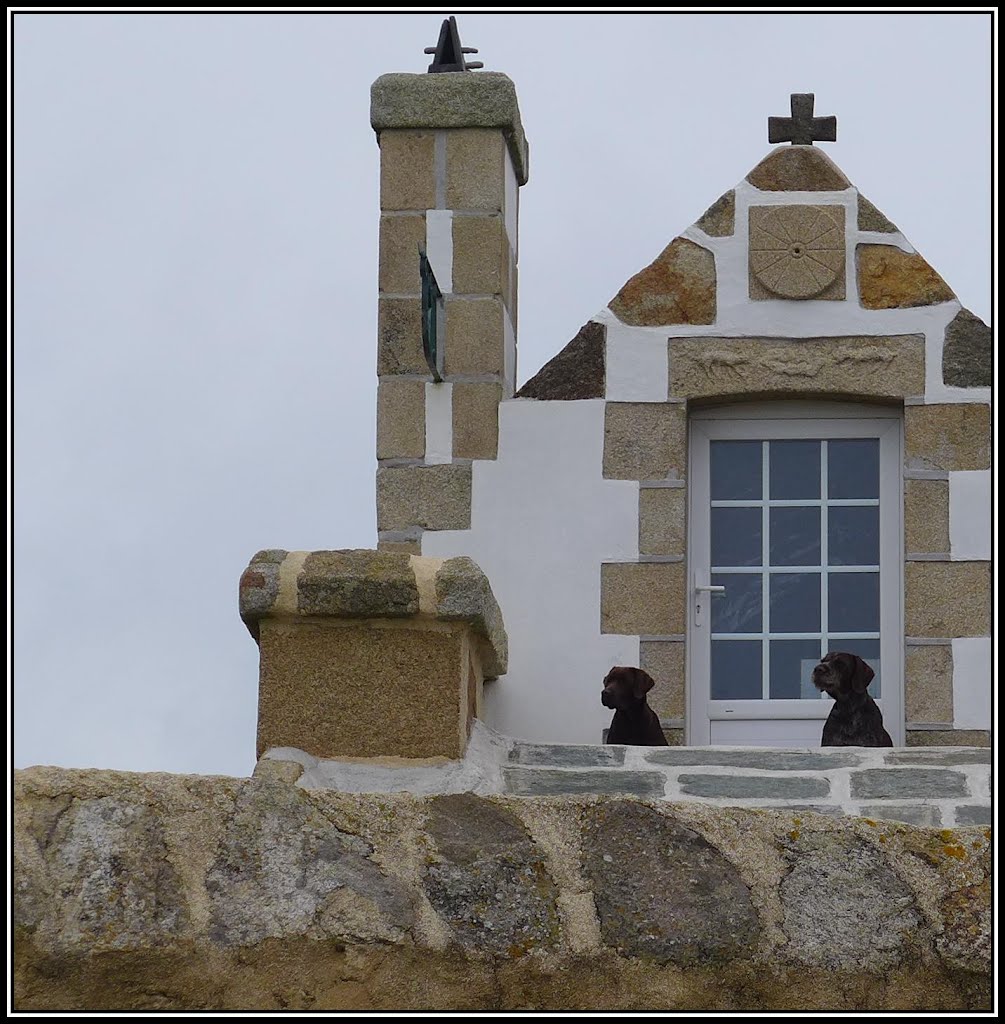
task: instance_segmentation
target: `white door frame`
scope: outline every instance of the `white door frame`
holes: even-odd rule
[[[780,720],[821,719],[829,713],[830,701],[791,700],[716,702],[716,710],[710,709],[710,594],[696,591],[696,584],[707,584],[710,563],[709,498],[709,442],[714,439],[789,439],[868,436],[880,438],[880,588],[882,696],[878,702],[884,711],[884,723],[897,747],[905,743],[903,658],[904,642],[903,471],[902,414],[900,408],[852,403],[795,401],[734,404],[700,409],[690,416],[688,521],[687,706],[685,741],[688,745],[709,745],[712,719],[736,715],[745,720],[765,718]]]

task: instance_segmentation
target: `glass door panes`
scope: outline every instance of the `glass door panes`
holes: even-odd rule
[[[809,679],[813,668],[829,649],[859,653],[877,673],[869,692],[880,697],[880,513],[879,438],[837,438],[710,441],[709,455],[711,583],[726,590],[711,601],[711,699],[718,700],[820,699],[821,695]]]

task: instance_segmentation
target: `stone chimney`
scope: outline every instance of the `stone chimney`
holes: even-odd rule
[[[379,77],[371,89],[371,120],[381,150],[378,319],[377,512],[380,549],[420,553],[422,532],[470,528],[472,460],[497,458],[499,401],[513,395],[516,377],[516,328],[518,188],[527,181],[528,151],[512,80],[502,74],[464,70],[440,74],[390,74]],[[442,297],[432,308],[438,350],[435,376],[424,355],[419,249],[424,249]]]

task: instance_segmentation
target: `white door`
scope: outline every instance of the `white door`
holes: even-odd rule
[[[885,724],[896,745],[904,744],[903,703],[901,420],[899,412],[875,407],[801,402],[727,407],[700,412],[691,418],[689,552],[689,709],[686,741],[693,745],[819,746],[831,699],[814,688],[809,673],[827,651],[847,651],[861,655],[876,672],[869,691],[883,710]]]

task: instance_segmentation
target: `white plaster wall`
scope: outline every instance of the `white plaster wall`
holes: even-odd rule
[[[978,471],[955,471],[949,473],[950,539],[950,551],[952,560],[991,560],[992,498],[991,470]]]
[[[945,386],[940,379],[945,328],[962,307],[957,300],[930,306],[901,309],[867,310],[859,304],[856,287],[855,250],[859,243],[889,244],[911,253],[915,251],[903,234],[857,230],[858,191],[854,188],[832,192],[761,192],[744,180],[735,186],[735,226],[733,236],[712,237],[693,224],[680,235],[710,250],[715,258],[717,281],[717,311],[714,325],[674,325],[667,327],[627,327],[606,307],[593,318],[617,333],[616,349],[633,342],[641,346],[644,338],[691,337],[818,337],[854,335],[924,334],[926,341],[925,403],[978,402],[991,400],[991,388],[964,388]],[[842,205],[846,212],[846,299],[842,301],[808,300],[750,300],[748,292],[748,213],[750,206],[787,205]]]
[[[452,292],[452,265],[453,261],[452,210],[426,210],[426,244],[427,256],[442,294],[446,295]]]
[[[507,235],[514,252],[514,258],[519,259],[518,244],[518,218],[519,188],[509,149],[507,144],[503,157],[504,165],[504,221]]]
[[[515,329],[508,310],[504,306],[503,315],[504,345],[504,398],[511,398],[516,390],[517,368],[517,342]]]
[[[954,726],[959,729],[990,729],[992,725],[991,692],[992,686],[992,658],[991,637],[985,638],[957,638],[952,640],[953,662],[953,680]]]
[[[639,334],[635,329],[619,324],[608,324],[606,332],[606,397],[608,401],[625,402],[665,402],[668,397],[668,348],[665,334]]]
[[[438,383],[426,382],[425,387],[425,461],[426,465],[452,463],[452,384],[445,382]]]
[[[472,530],[427,532],[422,537],[422,555],[470,555],[486,573],[503,614],[510,645],[509,672],[485,688],[485,716],[489,727],[515,737],[539,741],[598,743],[613,714],[599,703],[603,676],[615,664],[638,665],[639,638],[600,634],[600,579],[602,562],[637,560],[638,483],[602,479],[604,404],[602,400],[555,402],[516,399],[500,404],[498,460],[473,463]]]

